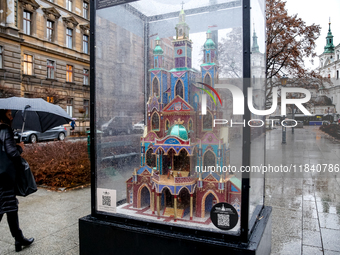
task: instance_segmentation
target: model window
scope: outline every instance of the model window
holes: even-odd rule
[[[73,66],[69,65],[66,65],[66,82],[73,82]]]
[[[151,149],[149,149],[146,154],[146,164],[150,167],[156,167],[156,157],[153,153],[153,150]]]
[[[154,78],[153,81],[153,89],[152,96],[154,96],[158,97],[159,95],[159,83],[157,78]]]
[[[191,119],[190,119],[188,124],[188,128],[191,132],[193,129],[193,123]]]
[[[3,48],[4,47],[0,46],[0,68],[3,68]]]
[[[88,5],[89,7],[88,3],[84,2],[83,3],[83,17],[86,19],[88,19]]]
[[[156,130],[155,131],[159,130],[159,123],[160,123],[159,119],[159,115],[156,113],[155,112],[152,116],[152,130]]]
[[[83,52],[87,54],[88,54],[88,36],[87,35],[83,35]]]
[[[47,78],[52,79],[54,79],[55,65],[55,61],[49,60],[47,60]]]
[[[85,85],[89,85],[89,70],[87,69],[83,69],[83,84]]]
[[[177,95],[179,96],[183,98],[184,98],[183,87],[183,85],[181,81],[177,81],[176,87],[175,92],[176,90],[176,97]]]
[[[29,12],[24,10],[23,13],[23,32],[28,35],[31,35],[31,20],[32,14]]]
[[[46,24],[47,32],[46,30],[47,34],[47,40],[50,42],[52,42],[53,38],[53,25],[54,25],[52,21],[48,20],[47,21],[47,26]]]
[[[211,85],[211,78],[209,74],[205,74],[207,75],[204,77],[204,83],[210,85]]]
[[[170,124],[169,120],[166,120],[166,128],[164,129],[169,130],[170,126]]]
[[[72,11],[72,0],[66,0],[66,8],[67,10]]]
[[[69,28],[67,28],[66,33],[66,47],[72,49],[72,42],[73,34],[73,30]]]
[[[33,57],[30,55],[24,54],[24,64],[23,62],[24,66],[24,74],[28,75],[32,75],[33,73]]]
[[[203,130],[212,130],[212,124],[213,120],[212,115],[211,113],[207,111],[207,114],[205,115],[203,115]]]
[[[69,117],[73,117],[73,98],[69,98],[68,100],[67,98],[67,113],[71,116]]]

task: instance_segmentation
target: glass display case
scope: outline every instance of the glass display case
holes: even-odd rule
[[[253,107],[260,110],[265,109],[265,2],[261,0],[242,1],[224,0],[173,1],[157,0],[123,1],[96,0],[91,19],[91,30],[93,34],[91,44],[91,129],[103,132],[91,132],[92,200],[92,216],[102,219],[164,229],[176,228],[180,232],[201,234],[205,236],[246,242],[264,206],[264,177],[263,173],[252,172],[252,166],[265,165],[265,117],[252,114],[247,106],[250,87]],[[237,91],[243,93],[243,113],[239,108],[240,102],[230,85]],[[249,3],[251,7],[251,17],[249,13]]]

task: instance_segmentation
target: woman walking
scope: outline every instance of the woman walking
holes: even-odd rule
[[[15,176],[16,172],[15,165],[20,165],[21,159],[20,154],[24,151],[24,146],[23,142],[19,144],[15,144],[14,135],[11,126],[13,118],[10,110],[0,110],[0,148],[1,150],[5,149],[7,156],[6,158],[1,157],[1,161],[8,161],[0,163],[0,223],[4,214],[7,213],[7,219],[11,234],[15,239],[15,248],[16,252],[21,251],[23,246],[28,246],[33,243],[34,239],[32,238],[26,239],[19,227],[18,210],[18,201],[15,194]]]

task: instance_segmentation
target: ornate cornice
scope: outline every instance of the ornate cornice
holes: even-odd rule
[[[22,4],[23,8],[29,11],[33,11],[32,12],[39,8],[41,6],[34,0],[20,0],[18,1]]]
[[[54,21],[58,19],[62,15],[53,7],[49,7],[51,8],[42,8],[42,10],[48,19],[50,19]]]
[[[72,28],[74,28],[79,24],[75,18],[71,16],[67,16],[69,17],[64,17],[62,18],[67,27]]]
[[[85,34],[89,35],[90,29],[90,25],[88,24],[82,24],[78,26],[80,27],[80,28],[83,32]]]

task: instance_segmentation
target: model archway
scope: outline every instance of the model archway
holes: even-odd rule
[[[145,184],[144,184],[138,189],[137,202],[137,208],[142,208],[150,206],[150,202],[151,194],[149,187]]]
[[[201,218],[204,218],[206,215],[206,213],[210,213],[210,211],[213,205],[220,202],[217,196],[214,192],[210,190],[211,191],[206,192],[203,197],[202,199],[201,210]]]

